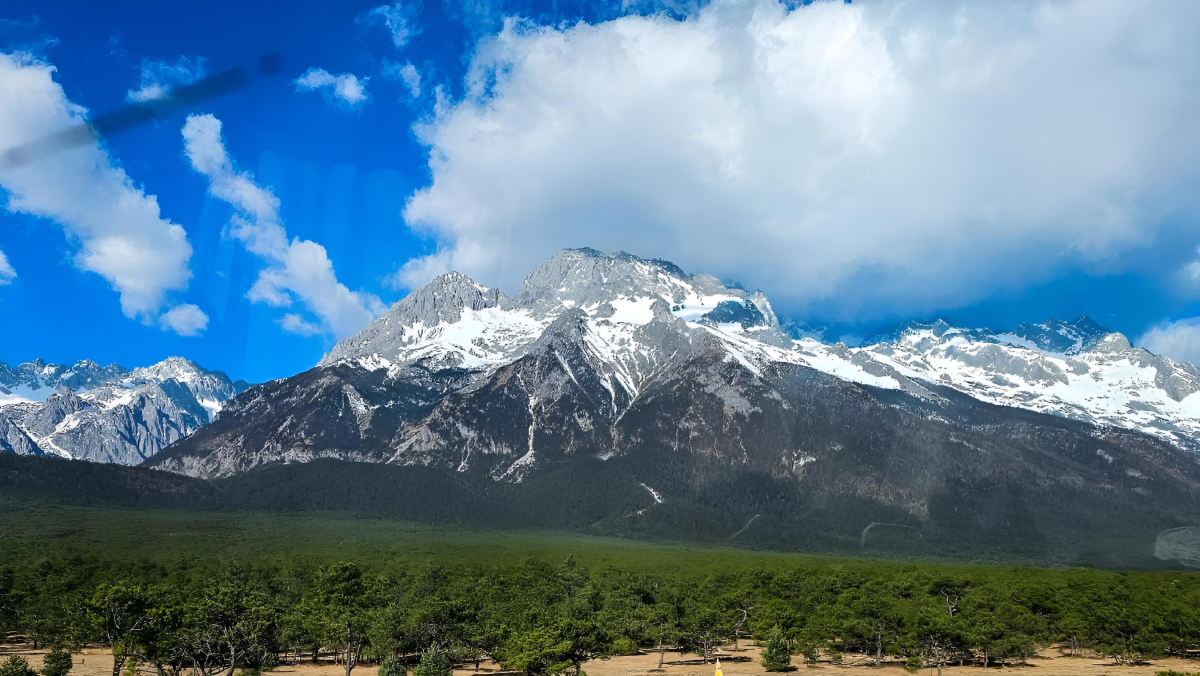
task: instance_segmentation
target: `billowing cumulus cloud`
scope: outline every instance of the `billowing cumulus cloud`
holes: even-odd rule
[[[461,98],[440,101],[434,116],[416,130],[430,150],[431,184],[412,196],[404,213],[407,223],[436,240],[437,252],[404,264],[398,276],[409,287],[451,268],[512,289],[535,263],[564,246],[586,246],[670,258],[686,268],[731,277],[765,290],[793,311],[821,301],[858,316],[939,310],[1050,277],[1064,266],[1096,264],[1152,242],[1162,222],[1200,216],[1194,185],[1200,174],[1200,127],[1192,121],[1200,103],[1200,4],[1089,1],[969,4],[955,10],[910,4],[735,2],[721,0],[680,21],[664,16],[629,16],[595,25],[533,26],[509,19],[500,33],[477,46]]]
[[[1176,321],[1165,321],[1151,328],[1137,341],[1138,345],[1157,354],[1165,355],[1178,361],[1186,361],[1200,365],[1200,318],[1189,318]]]
[[[344,73],[335,75],[323,69],[314,67],[309,69],[294,81],[297,91],[320,91],[328,101],[350,108],[356,108],[368,102],[370,98],[366,90],[366,84],[369,78],[361,78],[349,73]]]
[[[209,318],[199,307],[193,304],[181,304],[164,313],[160,318],[160,324],[166,329],[174,332],[182,336],[196,336],[204,332],[208,325]]]
[[[221,133],[221,122],[212,115],[191,115],[182,130],[186,154],[194,169],[209,179],[211,195],[232,205],[237,211],[230,224],[230,235],[267,264],[247,294],[250,300],[281,308],[291,308],[297,301],[318,320],[314,323],[293,312],[285,315],[281,322],[283,329],[309,336],[318,331],[340,337],[355,333],[386,308],[375,295],[352,291],[338,281],[332,264],[323,246],[309,240],[289,239],[278,213],[279,201],[270,191],[257,185],[252,175],[235,167],[225,148]]]
[[[174,63],[163,60],[144,59],[140,65],[141,73],[138,89],[128,91],[125,99],[131,103],[144,103],[165,97],[172,87],[189,84],[204,77],[206,73],[204,57],[195,57],[181,56]]]
[[[17,277],[17,273],[8,260],[6,254],[2,251],[0,251],[0,285],[6,285],[11,283]]]
[[[0,183],[9,196],[5,209],[49,219],[61,225],[77,250],[73,262],[79,269],[101,275],[119,294],[124,315],[150,323],[156,321],[169,292],[186,289],[191,276],[189,265],[192,249],[183,228],[162,216],[156,198],[134,183],[97,142],[91,142],[20,166],[0,170]],[[86,111],[69,101],[60,86],[52,80],[53,67],[26,54],[0,54],[0,148],[9,148],[34,141],[84,121]]]

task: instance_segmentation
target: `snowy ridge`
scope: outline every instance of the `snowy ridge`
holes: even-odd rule
[[[699,343],[718,344],[728,357],[756,376],[779,364],[800,365],[872,387],[904,390],[919,396],[938,397],[936,387],[949,387],[986,402],[1028,409],[1098,424],[1142,431],[1193,449],[1200,443],[1200,370],[1130,345],[1123,335],[1107,331],[1088,318],[1023,325],[1007,333],[953,327],[943,322],[927,325],[910,323],[899,333],[873,345],[855,348],[808,339],[794,340],[784,335],[768,300],[762,294],[724,286],[712,276],[687,274],[669,262],[584,249],[563,251],[534,269],[512,299],[457,273],[445,274],[396,304],[361,333],[337,344],[321,365],[349,362],[370,370],[385,368],[392,378],[402,378],[410,366],[462,369],[481,379],[527,354],[559,319],[569,314],[579,317],[583,342],[614,410],[635,400],[649,378],[669,363],[690,358]]]
[[[964,333],[944,325],[904,333],[897,341],[847,351],[913,380],[945,385],[987,402],[1049,413],[1097,424],[1133,429],[1189,446],[1200,440],[1200,371],[1190,364],[1178,363],[1133,346],[1119,333],[1086,336],[1075,330],[1065,334],[1061,351],[1034,348],[1028,336],[979,332]],[[1091,319],[1079,318],[1077,324],[1092,324]]]
[[[0,362],[0,452],[40,455],[51,454],[66,458],[134,465],[213,420],[226,402],[245,388],[245,383],[233,383],[224,373],[209,371],[188,360],[174,357],[147,367],[129,370],[114,364],[103,368],[90,361],[81,361],[72,366],[48,364],[38,359],[12,368]]]

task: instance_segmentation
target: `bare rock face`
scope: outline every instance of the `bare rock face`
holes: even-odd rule
[[[224,373],[208,371],[188,360],[172,358],[151,366],[131,371],[115,365],[100,367],[93,362],[81,361],[70,367],[47,364],[39,360],[12,368],[0,363],[0,372],[7,382],[0,392],[0,450],[27,455],[54,455],[66,458],[130,465],[138,464],[214,419],[222,405],[245,387],[244,383],[233,383]]]

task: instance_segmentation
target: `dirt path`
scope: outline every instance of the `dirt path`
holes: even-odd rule
[[[943,670],[944,676],[983,676],[987,674],[1014,676],[1153,676],[1155,671],[1167,669],[1200,673],[1200,662],[1180,659],[1155,660],[1150,666],[1119,666],[1098,658],[1072,658],[1057,656],[1054,651],[1046,651],[1026,667],[992,667],[985,671],[980,667],[948,667]],[[657,670],[658,654],[651,653],[591,661],[583,667],[588,676],[713,676],[714,664],[704,664],[696,656],[667,652],[663,670]],[[814,667],[800,665],[798,657],[794,658],[796,676],[907,676],[899,662],[890,662],[878,669],[872,667],[868,656],[846,655],[842,666],[823,662]],[[723,676],[764,676],[765,672],[759,662],[759,648],[751,647],[734,652],[726,651],[721,654]],[[111,676],[112,658],[109,649],[89,648],[76,655],[72,676]],[[271,672],[272,676],[344,676],[343,668],[329,661],[318,664],[283,665]],[[10,654],[24,654],[35,669],[40,668],[45,650],[32,651],[27,645],[0,645],[0,660]],[[455,676],[499,676],[505,672],[494,663],[484,662],[478,672],[470,668],[456,669]],[[364,664],[354,670],[354,676],[376,676],[376,665]],[[156,676],[152,669],[143,668],[138,676]],[[917,676],[928,676],[936,671],[924,670]]]

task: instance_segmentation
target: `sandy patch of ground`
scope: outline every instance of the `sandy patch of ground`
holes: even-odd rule
[[[1011,676],[1153,676],[1155,671],[1170,669],[1189,672],[1200,672],[1200,662],[1180,659],[1154,660],[1151,665],[1121,666],[1096,657],[1061,657],[1052,649],[1029,661],[1029,666],[991,667],[986,672],[979,666],[960,667],[952,666],[943,669],[944,676],[982,676],[986,673]],[[583,667],[588,676],[713,676],[714,665],[704,663],[694,656],[667,651],[662,671],[658,669],[658,653],[650,653],[591,661]],[[878,669],[871,667],[870,657],[847,654],[841,666],[824,662],[812,667],[799,665],[799,657],[793,658],[797,666],[793,676],[906,676],[900,663],[893,661]],[[723,676],[765,676],[757,646],[736,651],[726,650],[721,655]],[[72,676],[111,676],[112,662],[111,652],[104,648],[88,648],[75,656]],[[318,664],[307,662],[296,665],[282,665],[272,672],[272,676],[344,676],[344,668],[329,660]],[[0,660],[11,654],[24,655],[35,669],[40,668],[46,650],[33,650],[26,644],[0,645]],[[494,663],[484,662],[478,671],[471,668],[456,669],[455,676],[497,676],[509,674]],[[354,670],[353,676],[376,676],[376,665],[364,664]],[[142,668],[138,676],[157,676],[152,668]],[[918,676],[926,676],[937,671],[923,670]]]

